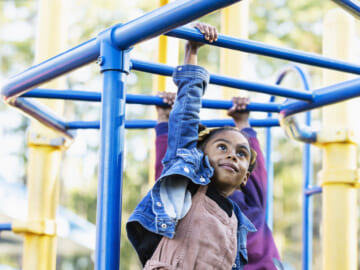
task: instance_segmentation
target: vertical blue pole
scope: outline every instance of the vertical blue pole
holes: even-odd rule
[[[100,64],[103,75],[102,112],[100,127],[101,133],[100,159],[97,210],[97,227],[95,269],[100,270],[119,269],[120,261],[121,218],[122,198],[122,184],[124,149],[125,111],[125,99],[126,93],[125,82],[127,70],[124,66],[128,66],[128,54],[115,48],[111,43],[111,33],[107,31],[98,36],[101,40],[101,53],[98,62]]]
[[[311,187],[313,182],[312,176],[313,172],[312,160],[311,153],[311,145],[306,143],[303,150],[303,169],[304,173],[303,182],[303,219],[302,234],[303,242],[302,259],[303,263],[302,264],[303,270],[311,270],[312,266],[312,243],[313,235],[312,231],[313,227],[313,208],[311,194],[306,193],[307,189]],[[303,83],[304,89],[308,91],[310,90],[310,80],[307,73],[303,69],[298,66],[294,65],[293,67],[297,72],[300,76]],[[305,125],[310,127],[311,121],[311,112],[309,111],[305,113]]]
[[[266,212],[265,216],[267,224],[271,231],[273,230],[273,189],[274,175],[272,158],[271,153],[272,155],[272,143],[271,128],[266,128],[266,159],[267,181],[267,185]],[[275,98],[273,95],[270,99],[270,102],[274,102]],[[271,118],[272,114],[273,113],[268,113],[268,118]]]
[[[273,230],[273,187],[274,177],[272,157],[271,155],[272,151],[272,143],[271,128],[266,128],[266,159],[267,181],[267,196],[266,201],[267,199],[266,210],[266,220],[267,224],[271,231]],[[268,113],[269,118],[271,115],[271,113]]]
[[[312,177],[313,169],[312,165],[311,148],[311,144],[305,144],[303,151],[303,169],[304,173],[303,186],[303,227],[302,225],[303,231],[302,233],[303,237],[303,248],[302,252],[303,256],[303,261],[302,270],[311,270],[312,266],[312,242],[313,234],[312,230],[313,222],[313,210],[312,199],[310,194],[306,194],[306,190],[311,187],[313,181]],[[306,113],[306,125],[310,127],[311,121],[311,113],[310,111]]]

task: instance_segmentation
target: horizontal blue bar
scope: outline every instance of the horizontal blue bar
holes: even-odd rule
[[[38,85],[54,78],[90,62],[94,60],[98,57],[100,49],[99,44],[96,39],[92,39],[75,47],[46,61],[34,66],[15,76],[9,79],[2,89],[2,94],[4,97],[5,101],[10,98],[20,95],[28,90],[37,86]]]
[[[177,27],[185,24],[211,12],[238,2],[240,0],[178,0],[159,8],[123,25],[116,25],[104,31],[103,33],[107,31],[111,34],[107,36],[109,43],[114,42],[113,47],[117,46],[120,49],[126,49],[140,42],[159,35]],[[104,37],[100,34],[100,38],[94,38],[48,60],[30,68],[8,80],[1,90],[5,101],[21,94],[40,84],[66,73],[76,68],[95,60],[100,54],[100,39]]]
[[[12,226],[11,223],[0,223],[0,231],[10,231],[12,230]]]
[[[347,72],[356,74],[360,74],[360,65],[326,57],[317,54],[304,52],[297,50],[285,48],[277,47],[254,41],[249,40],[245,40],[225,35],[219,34],[217,42],[210,43],[205,40],[202,34],[193,28],[185,27],[181,27],[168,32],[166,35],[174,37],[203,42],[212,45],[235,50],[277,58],[324,68]],[[346,2],[351,2],[353,1],[347,0]]]
[[[242,89],[257,92],[286,97],[288,98],[299,99],[308,101],[312,101],[313,98],[311,93],[301,90],[297,90],[297,91],[279,86],[263,84],[259,83],[251,82],[229,77],[212,74],[210,76],[210,83],[223,86],[239,89]],[[173,74],[174,67],[169,66],[164,64],[147,62],[133,59],[132,62],[132,69],[140,71],[152,73],[160,75],[169,76]]]
[[[125,128],[130,129],[141,129],[154,128],[158,122],[156,120],[126,120],[125,123]],[[66,124],[68,129],[100,129],[100,121],[73,121]],[[270,127],[279,126],[279,122],[278,119],[272,118],[268,118],[266,119],[249,119],[250,125],[253,127]],[[208,127],[230,126],[234,126],[234,123],[232,119],[226,119],[222,120],[201,120],[202,124]]]
[[[64,121],[45,105],[35,100],[31,100],[19,97],[11,101],[12,105],[28,115],[29,116],[34,118],[44,125],[53,129],[59,132],[68,138],[73,139],[74,135],[72,132],[67,131],[65,121]]]
[[[347,100],[353,98],[360,96],[360,78],[355,79],[343,82],[326,87],[318,89],[313,91],[314,99],[313,103],[309,103],[302,101],[289,100],[282,104],[281,113],[283,118],[297,113],[332,104]]]
[[[353,15],[358,18],[360,18],[360,4],[358,1],[354,0],[333,0],[333,2],[334,2]]]
[[[147,13],[141,17],[120,26],[116,28],[113,34],[113,38],[117,46],[122,49],[126,49],[142,41],[158,36],[179,26],[193,21],[196,19],[216,10],[230,5],[240,1],[238,0],[176,0],[162,7]]]
[[[310,189],[310,187],[306,189],[305,188],[304,193],[307,197],[308,196],[314,195],[322,192],[322,188],[320,187],[311,187]]]
[[[71,100],[86,101],[90,101],[101,102],[101,92],[93,92],[70,90],[63,90],[43,89],[37,88],[26,93],[21,97],[44,98],[49,98]],[[126,94],[126,103],[131,104],[154,105],[166,105],[160,97],[156,96],[143,95],[133,94]],[[247,110],[251,111],[272,112],[279,112],[281,104],[277,103],[256,103],[252,102],[247,106]],[[222,100],[218,100],[202,99],[202,107],[212,109],[229,109],[233,105],[232,101]]]

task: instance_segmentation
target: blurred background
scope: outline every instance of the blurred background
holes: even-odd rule
[[[99,130],[79,130],[75,141],[63,155],[60,173],[61,190],[58,220],[59,232],[57,270],[85,270],[94,268],[93,255],[95,233],[99,136]],[[277,46],[321,54],[322,22],[325,12],[336,6],[330,1],[250,0],[249,5],[249,39]],[[274,191],[274,237],[287,269],[301,269],[301,225],[302,187],[302,144],[287,138],[280,127],[274,127],[273,131]],[[0,223],[26,219],[26,192],[28,155],[27,142],[27,131],[30,121],[18,111],[0,102]],[[0,86],[9,78],[34,64],[34,50],[36,43],[36,28],[39,2],[34,0],[1,0],[0,5]],[[113,0],[64,0],[67,48],[71,48],[97,35],[101,31],[117,23],[124,23],[158,7],[160,2],[153,0],[117,1]],[[125,234],[124,224],[137,203],[149,189],[148,183],[153,173],[151,154],[154,142],[154,130],[127,130],[125,147],[126,157],[124,168],[121,252],[121,270],[141,269],[138,259]],[[271,58],[248,54],[247,80],[273,84],[280,71],[288,62]],[[66,75],[67,89],[101,92],[102,80],[98,66],[94,63]],[[0,269],[21,269],[22,237],[3,231],[0,235]],[[65,116],[66,120],[100,120],[100,105],[96,103],[65,101]],[[313,270],[321,269],[320,229],[321,215],[321,196],[314,196],[313,257]],[[128,93],[155,94],[154,76],[134,71],[128,77]],[[205,67],[212,73],[220,73],[220,49],[208,46],[201,49],[199,55],[199,64]],[[149,61],[157,61],[158,39],[153,39],[136,46],[130,57]],[[156,119],[154,106],[127,105],[126,119]],[[312,89],[321,87],[321,69],[304,65],[310,76]],[[207,93],[210,98],[222,98],[222,91],[228,91],[227,96],[237,95],[236,90],[223,90],[212,86]],[[316,172],[320,170],[321,152],[313,147],[314,181],[318,185]],[[301,82],[295,75],[288,75],[282,85],[293,88],[301,88]],[[220,11],[199,19],[220,28]],[[213,111],[202,111],[202,119],[224,118],[224,113]],[[269,96],[249,92],[252,102],[268,102]],[[320,111],[313,111],[313,127],[320,126]],[[257,128],[263,150],[265,145],[264,128]],[[183,61],[183,41],[177,41],[179,45],[179,62]],[[265,118],[265,113],[252,113],[251,118]],[[358,54],[353,62],[359,62]],[[280,97],[277,102],[284,101]]]

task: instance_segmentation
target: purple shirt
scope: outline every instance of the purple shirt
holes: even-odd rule
[[[277,270],[273,262],[273,258],[280,260],[278,252],[271,232],[265,220],[267,183],[267,175],[265,166],[264,157],[261,151],[259,143],[256,136],[256,132],[251,128],[246,128],[242,130],[248,135],[250,145],[257,153],[257,163],[255,168],[251,174],[245,187],[241,191],[236,191],[229,197],[239,206],[241,210],[250,220],[256,226],[257,232],[249,232],[247,240],[248,263],[243,270]],[[167,145],[168,133],[168,123],[164,122],[159,124],[155,127],[156,135],[156,143],[155,179],[158,179],[163,169],[161,161],[165,154]]]

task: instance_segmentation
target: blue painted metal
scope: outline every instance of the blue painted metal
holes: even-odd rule
[[[312,186],[314,187],[308,187],[305,191],[305,195],[308,196],[309,196],[321,193],[322,192],[322,188],[317,186]]]
[[[46,98],[72,100],[101,102],[101,93],[97,92],[78,91],[72,90],[62,90],[42,89],[38,88],[30,91],[21,96],[22,97]],[[129,104],[156,105],[166,105],[160,97],[156,96],[143,95],[135,94],[126,94],[126,103]],[[280,112],[280,108],[281,104],[257,103],[253,102],[248,105],[247,109],[250,111],[275,112]],[[232,105],[232,101],[220,100],[216,100],[202,99],[202,107],[212,109],[229,109]]]
[[[230,5],[240,1],[241,0],[177,0],[153,11],[149,12],[141,17],[120,26],[115,29],[113,37],[114,42],[120,49],[126,49],[142,41],[158,36],[179,26],[185,24],[203,16],[213,11]]]
[[[208,13],[235,3],[240,0],[179,0],[163,6],[132,21],[122,25],[115,25],[104,32],[111,33],[109,37],[109,43],[119,48],[126,49],[140,42],[150,38],[164,33],[174,28],[192,21]],[[2,91],[3,98],[5,102],[10,102],[10,100],[30,90],[38,85],[88,63],[96,59],[100,54],[100,45],[99,38],[94,38],[48,60],[30,68],[12,78],[3,86]],[[116,59],[107,59],[111,61]]]
[[[125,123],[125,129],[141,129],[154,128],[158,122],[156,120],[126,120]],[[72,121],[66,123],[67,129],[100,129],[100,121]],[[279,126],[279,121],[275,118],[268,118],[264,119],[249,119],[251,126],[256,127],[270,127]],[[201,120],[202,124],[209,127],[216,127],[229,125],[230,126],[234,126],[234,122],[230,119],[221,119],[217,120]]]
[[[274,168],[272,158],[272,150],[273,152],[272,139],[271,128],[269,127],[267,128],[266,129],[266,141],[265,158],[267,174],[267,184],[266,211],[265,216],[267,224],[271,231],[273,230],[273,197],[274,175]],[[275,97],[271,95],[270,100],[271,103],[275,101]],[[267,115],[268,119],[272,117],[272,113],[270,111]]]
[[[303,217],[302,236],[303,240],[302,253],[302,270],[311,270],[312,266],[312,240],[313,236],[312,231],[313,210],[312,199],[306,193],[306,192],[312,184],[313,180],[312,177],[313,171],[311,151],[311,144],[305,143],[304,145],[302,162],[303,160],[303,169],[304,173],[303,180],[303,205],[302,209],[303,213]],[[283,70],[280,74],[276,83],[280,83],[289,72],[295,72],[299,75],[302,82],[304,90],[310,91],[310,81],[307,73],[300,67],[296,65],[290,65]],[[311,112],[307,111],[305,117],[305,125],[299,129],[301,130],[296,133],[303,132],[301,138],[311,137],[312,139],[311,133],[304,133],[304,129],[309,127],[311,123]],[[297,120],[293,119],[294,123]]]
[[[125,116],[126,76],[127,72],[126,68],[129,66],[127,53],[118,49],[112,44],[111,37],[107,31],[98,36],[101,41],[101,55],[108,63],[100,63],[100,67],[103,75],[103,86],[101,128],[100,157],[97,208],[97,229],[95,259],[95,270],[119,269],[120,261],[121,216],[122,202],[122,187],[124,148]],[[116,61],[112,61],[108,59],[116,59]]]
[[[43,124],[57,131],[69,139],[73,139],[75,136],[75,132],[66,130],[66,122],[56,115],[46,106],[35,100],[28,100],[24,98],[17,98],[10,101],[15,107],[27,114],[27,115],[36,119]]]
[[[264,84],[260,83],[251,82],[234,78],[212,74],[210,76],[210,83],[212,84],[224,86],[233,88],[238,89],[242,89],[257,92],[297,99],[309,101],[313,100],[312,94],[305,91],[297,90],[298,91],[277,86]],[[132,69],[140,71],[153,73],[158,75],[171,76],[174,69],[173,67],[167,65],[136,60],[132,59]]]
[[[220,34],[217,41],[210,44],[212,45],[235,50],[277,58],[310,65],[320,67],[357,74],[360,74],[360,65],[322,56],[318,54],[302,52],[302,51],[292,49],[277,47],[254,41],[241,39]],[[186,39],[208,43],[198,31],[192,28],[184,27],[180,27],[169,32],[165,35]],[[349,0],[337,0],[337,2],[343,1],[346,2],[354,2]]]
[[[353,15],[359,19],[360,17],[360,4],[358,1],[354,0],[334,0],[332,1],[336,3],[340,6]]]
[[[311,144],[305,142],[303,149],[303,161],[302,159],[304,173],[303,178],[303,203],[302,210],[303,214],[302,227],[302,236],[303,240],[302,245],[303,246],[302,253],[302,270],[312,270],[312,254],[313,224],[313,202],[312,198],[306,195],[306,191],[313,183],[313,170],[311,150]],[[305,124],[310,127],[311,121],[311,111],[306,112],[305,120]]]
[[[95,38],[83,43],[78,46],[71,49],[50,59],[32,67],[17,75],[8,80],[2,89],[2,94],[4,97],[5,101],[20,95],[42,83],[43,83],[72,70],[95,60],[99,54],[100,47],[98,42]]]
[[[0,223],[0,231],[10,231],[12,230],[12,226],[11,223]]]
[[[343,101],[360,96],[360,78],[355,79],[336,84],[326,87],[315,90],[313,92],[314,99],[312,103],[308,103],[303,101],[298,101],[290,100],[281,106],[281,113],[284,118],[297,113],[332,104]]]

